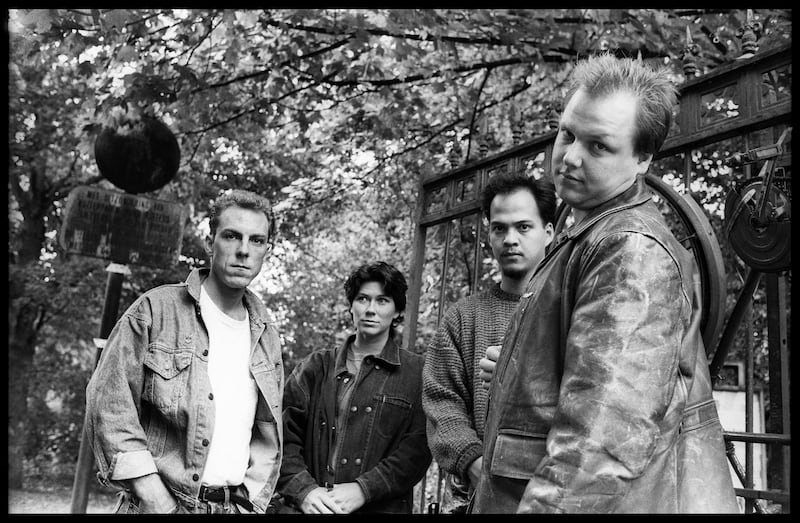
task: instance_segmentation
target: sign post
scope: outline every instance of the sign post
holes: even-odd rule
[[[99,360],[105,341],[113,328],[117,319],[123,279],[125,274],[130,274],[129,267],[111,262],[106,269],[108,273],[99,337],[94,339],[96,349],[95,368]],[[93,452],[82,428],[76,472],[74,478],[71,502],[71,513],[85,513],[88,500],[88,486],[93,466]]]
[[[108,274],[99,338],[94,339],[97,350],[95,362],[96,367],[106,340],[117,320],[122,284],[125,274],[130,275],[129,264],[163,267],[177,263],[180,251],[186,212],[183,206],[177,203],[96,188],[83,186],[73,189],[67,200],[62,228],[59,233],[59,244],[69,253],[101,258],[112,261],[107,268]],[[88,487],[94,465],[93,451],[84,433],[85,422],[82,426],[78,459],[74,478],[70,513],[85,513],[88,500]]]

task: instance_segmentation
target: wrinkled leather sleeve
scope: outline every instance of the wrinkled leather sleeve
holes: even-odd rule
[[[653,455],[674,390],[681,343],[690,318],[691,306],[682,284],[678,265],[666,248],[652,237],[636,232],[617,232],[604,237],[581,254],[580,271],[564,351],[564,368],[557,409],[546,443],[546,453],[528,484],[518,508],[518,512],[613,512],[628,490],[631,481],[643,473]]]

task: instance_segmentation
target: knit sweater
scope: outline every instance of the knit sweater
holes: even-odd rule
[[[423,387],[422,400],[427,419],[428,443],[434,458],[443,470],[466,480],[468,466],[483,453],[483,438],[488,394],[481,385],[479,361],[484,357],[487,346],[501,344],[508,322],[520,299],[520,295],[505,293],[498,284],[487,290],[464,298],[447,311],[427,352],[423,370]]]

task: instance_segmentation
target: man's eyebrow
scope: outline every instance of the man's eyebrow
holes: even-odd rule
[[[242,232],[235,228],[230,227],[226,227],[219,230],[219,232],[224,233],[233,233],[242,236],[243,234]],[[268,236],[262,233],[253,234],[249,235],[249,237],[254,238],[265,238]]]

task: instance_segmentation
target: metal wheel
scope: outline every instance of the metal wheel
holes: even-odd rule
[[[693,254],[700,274],[703,302],[701,317],[702,336],[709,361],[715,351],[719,337],[723,327],[726,292],[725,285],[725,269],[721,251],[714,230],[699,204],[689,196],[680,194],[661,178],[647,173],[644,180],[653,193],[655,202],[660,208],[677,240]],[[555,234],[558,235],[563,229],[571,212],[571,208],[562,202],[556,212]]]

